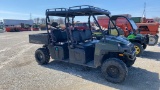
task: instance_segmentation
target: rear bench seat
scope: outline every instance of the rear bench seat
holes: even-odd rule
[[[67,40],[67,35],[66,31],[63,31],[59,29],[53,29],[55,30],[51,30],[51,37],[53,41],[53,42],[57,43],[62,42],[66,42]]]
[[[93,44],[91,40],[92,38],[92,32],[89,30],[82,30],[84,31],[80,30],[72,30],[72,36],[75,43],[76,41],[76,45],[73,46],[80,48],[84,48],[88,46],[93,46],[94,42]]]

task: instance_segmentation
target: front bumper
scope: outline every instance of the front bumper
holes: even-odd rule
[[[136,59],[136,51],[135,50],[131,53],[124,52],[123,54],[124,54],[123,58],[126,60],[132,60],[132,61]]]
[[[133,44],[129,43],[131,44],[126,45],[128,46],[119,47],[119,50],[122,52],[118,55],[122,58],[120,59],[129,60],[135,60],[136,58],[136,51]]]

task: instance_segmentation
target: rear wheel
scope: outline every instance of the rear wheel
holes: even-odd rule
[[[45,48],[40,48],[36,50],[35,55],[36,60],[38,64],[43,65],[44,64],[48,64],[49,60],[50,60],[50,56],[48,50]]]
[[[144,50],[141,44],[135,42],[133,43],[136,51],[136,55],[137,57],[141,56]]]
[[[109,58],[111,59],[107,59],[102,65],[101,69],[102,73],[107,81],[114,83],[119,83],[124,81],[128,73],[128,70],[125,63],[122,61],[116,58]]]
[[[153,46],[157,44],[158,42],[158,37],[156,36],[149,36],[149,41],[148,45]]]

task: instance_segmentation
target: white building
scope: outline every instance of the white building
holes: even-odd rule
[[[14,26],[18,25],[25,24],[33,25],[33,20],[21,20],[7,19],[3,19],[3,22],[5,26]]]

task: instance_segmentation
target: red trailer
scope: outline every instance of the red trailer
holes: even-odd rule
[[[26,31],[31,31],[31,25],[23,24],[19,25],[13,26],[5,26],[6,31],[9,32],[13,32]]]
[[[31,27],[33,24],[33,20],[21,20],[7,19],[2,20],[4,21],[4,25],[7,32],[11,32],[20,31],[31,31]]]

